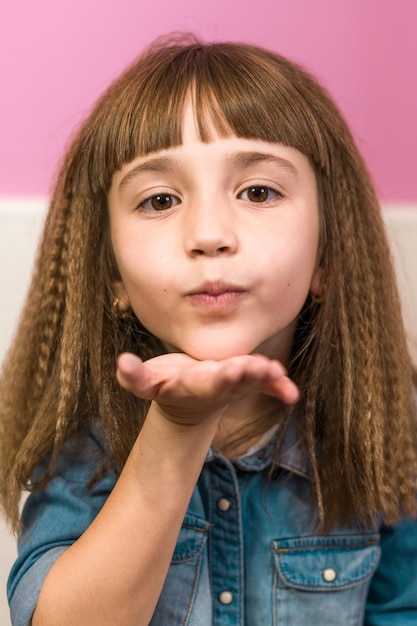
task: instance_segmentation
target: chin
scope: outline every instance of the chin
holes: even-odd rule
[[[180,351],[199,361],[207,360],[218,361],[224,360],[232,357],[246,355],[256,352],[256,350],[245,346],[210,345],[205,347],[201,346],[195,347],[186,347],[190,349],[181,349]]]

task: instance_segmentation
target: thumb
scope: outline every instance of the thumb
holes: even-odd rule
[[[150,370],[139,357],[131,353],[122,353],[117,360],[117,364],[116,377],[121,387],[139,397],[144,399],[151,400],[157,395],[159,384],[154,378]]]

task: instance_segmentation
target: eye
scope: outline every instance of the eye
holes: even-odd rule
[[[265,203],[273,200],[277,198],[283,196],[279,192],[269,187],[261,185],[253,185],[244,190],[239,194],[239,198],[248,201],[252,203]]]
[[[154,211],[159,212],[169,209],[176,205],[181,201],[175,196],[170,194],[164,193],[160,193],[152,196],[141,202],[138,208],[150,212]]]

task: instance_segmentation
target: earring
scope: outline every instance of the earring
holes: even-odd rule
[[[125,319],[130,316],[129,315],[129,311],[121,308],[120,306],[120,302],[119,298],[115,298],[113,301],[112,305],[114,314],[120,319]]]
[[[316,304],[322,304],[326,299],[326,286],[327,285],[323,284],[319,293],[314,293],[310,292],[310,296],[313,303]]]

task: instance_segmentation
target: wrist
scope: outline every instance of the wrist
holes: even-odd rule
[[[197,480],[209,449],[217,431],[220,414],[209,420],[205,419],[199,422],[185,423],[178,420],[174,421],[166,416],[166,412],[156,403],[152,403],[143,426],[133,447],[129,458],[141,481],[145,475],[152,476],[153,483],[157,474],[163,481],[172,479],[174,483],[179,480]]]

